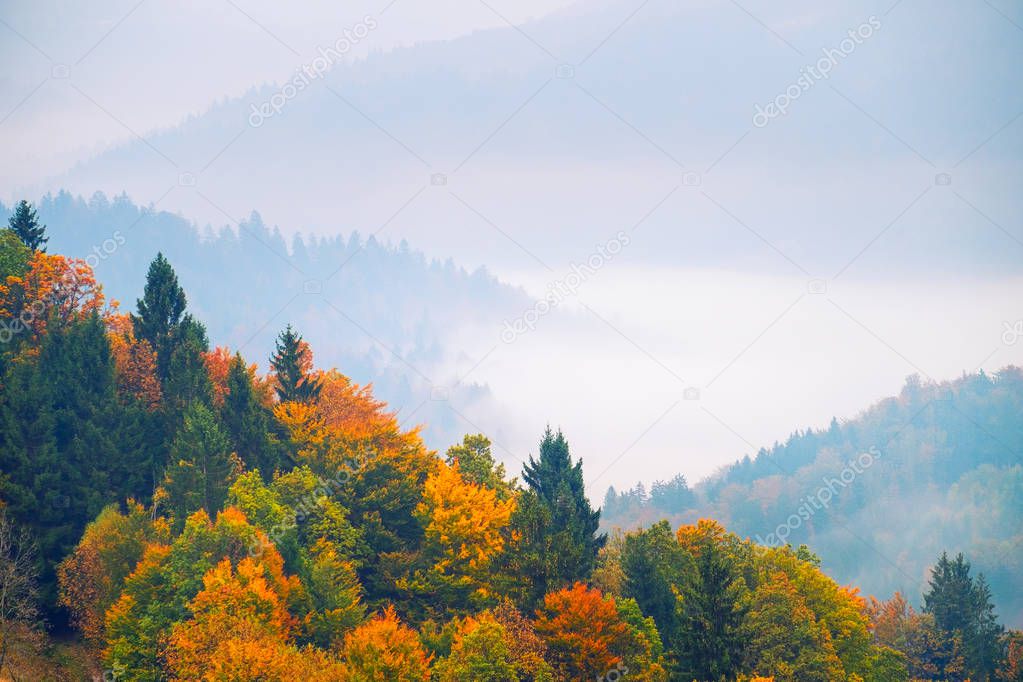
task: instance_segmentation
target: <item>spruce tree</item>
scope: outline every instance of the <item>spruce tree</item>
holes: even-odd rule
[[[271,368],[276,379],[275,391],[280,401],[312,402],[319,396],[321,385],[309,373],[311,362],[308,348],[301,336],[296,333],[289,324],[278,336],[274,353],[270,359]]]
[[[114,369],[104,325],[97,313],[63,327],[53,326],[44,338],[38,357],[12,364],[2,382],[4,387],[0,409],[0,495],[14,519],[32,529],[38,539],[43,568],[41,587],[48,603],[53,603],[55,579],[53,567],[73,548],[85,526],[107,503],[132,494],[138,483],[133,476],[145,470],[137,462],[144,454],[124,446],[135,438],[133,421],[124,419],[116,395]]]
[[[936,627],[951,638],[959,638],[962,642],[968,671],[974,679],[987,679],[994,671],[1002,656],[1001,636],[1004,630],[997,622],[989,587],[983,575],[979,575],[976,581],[970,576],[971,565],[960,552],[953,560],[944,552],[933,569],[924,598],[924,611],[933,615]]]
[[[529,580],[531,585],[525,598],[530,605],[536,605],[547,593],[587,579],[595,566],[598,552],[607,542],[606,534],[598,534],[600,513],[592,509],[585,494],[581,460],[572,463],[568,444],[560,430],[555,435],[548,427],[541,441],[539,459],[530,458],[523,468],[523,479],[528,487],[523,493],[513,523],[523,535],[523,551],[515,560],[521,564],[521,575]]]
[[[269,410],[259,401],[250,372],[240,354],[236,354],[229,366],[227,380],[227,390],[221,410],[222,422],[235,451],[250,469],[257,468],[265,480],[272,480],[273,474],[282,464],[280,449],[271,437],[272,416]]]
[[[166,383],[170,373],[170,362],[175,346],[182,336],[178,332],[178,328],[182,321],[187,302],[185,293],[178,283],[177,277],[172,267],[162,253],[158,253],[150,265],[147,275],[143,298],[137,300],[137,314],[131,317],[136,338],[148,341],[157,355],[157,371],[162,383]]]
[[[177,527],[181,527],[189,514],[200,509],[204,510],[212,517],[221,510],[227,497],[228,489],[238,474],[238,461],[231,451],[229,440],[218,424],[214,415],[208,407],[200,401],[190,406],[184,416],[183,424],[173,440],[170,450],[170,462],[167,467],[162,491],[158,496],[159,503],[169,509]]]
[[[26,201],[22,199],[17,206],[9,222],[10,227],[26,246],[34,251],[45,252],[48,238],[45,234],[46,226],[40,224],[35,209]]]

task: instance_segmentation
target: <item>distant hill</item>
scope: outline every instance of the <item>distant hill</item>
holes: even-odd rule
[[[627,492],[608,491],[601,519],[607,528],[647,525],[665,516],[677,524],[705,517],[718,518],[739,533],[765,544],[805,544],[823,557],[826,570],[840,582],[857,584],[868,593],[885,595],[899,589],[917,601],[927,578],[928,562],[944,548],[968,553],[989,580],[1004,621],[1023,625],[1023,369],[1009,366],[992,376],[980,372],[942,383],[925,383],[911,376],[899,396],[887,398],[848,421],[833,420],[829,429],[797,431],[785,442],[745,458],[691,489],[681,480],[656,484],[649,493],[642,484]]]
[[[850,274],[883,272],[890,277],[921,272],[988,274],[1020,273],[1017,247],[994,223],[1010,231],[1021,206],[1012,179],[1019,175],[1020,125],[1007,125],[1023,106],[1023,81],[1016,65],[1023,54],[1013,26],[991,9],[945,2],[928,5],[925,21],[907,4],[875,20],[881,27],[769,125],[754,127],[755,105],[769,103],[798,79],[802,70],[881,10],[853,4],[826,7],[814,2],[750,7],[754,19],[733,2],[589,2],[517,28],[504,26],[449,41],[416,44],[338,67],[290,98],[274,83],[219,102],[203,114],[95,156],[30,194],[65,187],[87,195],[97,189],[155,201],[203,220],[247,211],[256,196],[263,216],[289,230],[299,224],[321,234],[333,234],[339,217],[363,230],[375,229],[416,196],[388,229],[429,252],[493,267],[536,267],[533,256],[555,265],[572,258],[597,235],[635,224],[676,186],[683,186],[649,218],[630,253],[642,263],[795,273],[764,240],[813,274],[831,275],[877,238]],[[280,112],[253,118],[253,110],[274,100]],[[949,171],[952,185],[936,186],[936,176]],[[502,237],[488,223],[513,236],[523,250]],[[196,180],[194,188],[178,182],[185,173]],[[987,83],[1004,84],[993,98]]]
[[[170,260],[190,298],[189,307],[207,326],[212,344],[229,346],[265,370],[276,334],[290,321],[314,347],[318,367],[336,366],[360,383],[373,383],[375,392],[412,424],[430,423],[424,435],[431,446],[443,449],[474,429],[447,408],[490,399],[490,390],[469,380],[453,386],[455,362],[459,359],[459,333],[465,320],[493,328],[495,344],[501,319],[517,314],[530,303],[524,292],[499,282],[483,269],[469,272],[450,261],[429,260],[403,242],[396,246],[356,233],[328,238],[284,238],[278,228],[267,226],[254,211],[236,228],[203,228],[178,215],[136,205],[124,195],[110,199],[99,192],[87,200],[63,191],[43,198],[37,206],[41,221],[47,225],[50,252],[91,259],[108,297],[118,300],[123,310],[133,312],[151,260],[161,251]],[[0,219],[5,225],[12,209],[0,203]]]

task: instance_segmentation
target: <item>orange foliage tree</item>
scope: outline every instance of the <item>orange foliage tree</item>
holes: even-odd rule
[[[538,610],[535,629],[545,640],[551,652],[551,659],[562,679],[594,679],[618,668],[624,661],[622,653],[629,645],[627,624],[621,620],[614,599],[579,582],[572,587],[546,595],[542,609]]]
[[[344,640],[342,658],[348,676],[351,680],[381,682],[427,682],[430,678],[430,665],[432,657],[426,653],[415,631],[402,624],[395,614],[393,607],[388,607],[385,611],[347,634]]]
[[[11,331],[27,331],[34,342],[38,342],[51,320],[62,327],[72,321],[102,310],[105,301],[101,286],[97,283],[92,269],[84,260],[35,252],[29,262],[27,271],[22,275],[10,275],[0,285],[0,318],[12,319]]]
[[[118,393],[123,398],[138,400],[151,410],[159,406],[161,399],[161,387],[157,374],[157,362],[155,352],[146,340],[136,338],[130,316],[125,314],[110,314],[106,320],[111,353],[114,360]]]
[[[70,611],[72,622],[91,643],[98,644],[103,640],[105,612],[114,602],[119,594],[125,578],[133,571],[148,543],[167,541],[169,532],[167,524],[161,519],[154,520],[142,505],[129,500],[127,514],[122,514],[115,505],[108,506],[86,529],[76,548],[57,568],[60,603]]]
[[[341,667],[323,652],[311,648],[299,649],[290,641],[294,622],[286,608],[284,598],[267,578],[265,566],[246,556],[233,571],[230,559],[225,558],[203,577],[203,588],[188,605],[193,618],[176,624],[171,632],[166,658],[169,669],[176,680],[230,680],[253,679],[278,680],[336,680],[341,678]]]
[[[203,354],[203,360],[213,388],[213,401],[216,408],[223,406],[225,397],[229,391],[227,382],[230,365],[233,357],[227,347],[219,346]]]

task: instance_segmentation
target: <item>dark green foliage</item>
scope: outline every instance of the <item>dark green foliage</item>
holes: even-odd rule
[[[222,508],[230,486],[238,472],[237,460],[231,452],[229,440],[218,424],[214,415],[202,402],[194,402],[185,413],[183,424],[173,440],[170,450],[170,457],[163,485],[166,495],[164,504],[180,529],[188,515],[202,509],[212,518]]]
[[[988,679],[1004,656],[1000,640],[1004,631],[997,621],[988,585],[983,575],[979,575],[975,581],[970,575],[970,564],[961,553],[951,560],[944,552],[933,569],[924,598],[924,611],[934,617],[935,626],[947,637],[961,641],[967,670],[974,679]]]
[[[166,383],[170,373],[170,364],[174,350],[181,338],[178,328],[181,323],[187,303],[185,293],[179,285],[175,272],[161,252],[150,264],[146,280],[143,298],[137,300],[137,314],[131,317],[136,338],[148,341],[157,355],[157,373],[162,383]]]
[[[22,200],[17,205],[12,216],[9,221],[10,228],[28,248],[34,251],[45,252],[48,238],[45,234],[46,226],[40,224],[35,210],[27,201]]]
[[[653,618],[666,647],[671,651],[677,650],[681,637],[681,612],[675,590],[677,586],[695,577],[695,567],[692,557],[681,548],[668,522],[662,520],[648,529],[626,536],[622,556],[622,568],[625,576],[624,595],[635,600],[644,614]]]
[[[525,600],[532,607],[547,593],[587,579],[595,567],[597,554],[607,541],[607,534],[598,534],[600,512],[592,509],[585,495],[581,459],[573,464],[569,451],[569,446],[560,430],[555,435],[548,427],[540,444],[539,459],[531,458],[522,471],[526,487],[511,523],[523,533],[523,550],[514,560],[520,564],[519,574],[531,582]]]
[[[278,336],[275,351],[270,361],[276,380],[275,390],[280,401],[310,402],[318,397],[322,386],[308,374],[308,350],[304,345],[302,337],[295,333],[290,324]]]
[[[273,417],[271,411],[260,403],[253,384],[253,379],[240,354],[236,354],[229,366],[227,381],[227,391],[221,411],[221,420],[233,448],[248,469],[258,469],[266,481],[271,480],[274,472],[284,464],[281,447],[272,434]]]
[[[695,569],[691,580],[684,582],[681,589],[680,622],[680,633],[675,650],[682,679],[714,680],[731,679],[740,671],[743,658],[743,640],[741,628],[745,614],[744,592],[746,588],[735,561],[716,543],[705,537],[700,539],[695,558]]]
[[[168,366],[169,373],[164,382],[164,398],[165,404],[172,414],[178,415],[189,405],[195,402],[202,402],[209,406],[212,402],[213,389],[203,355],[210,349],[204,326],[186,314],[174,330]]]
[[[116,397],[113,363],[103,323],[96,314],[62,328],[54,324],[43,342],[37,358],[20,358],[12,364],[4,377],[0,413],[0,494],[16,520],[30,528],[38,539],[43,564],[42,587],[46,601],[53,604],[54,567],[76,543],[86,525],[108,502],[138,495],[148,487],[147,453],[135,446],[145,440],[144,424],[133,411],[125,412]]]

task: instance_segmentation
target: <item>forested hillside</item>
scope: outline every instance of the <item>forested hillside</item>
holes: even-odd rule
[[[805,543],[823,558],[828,573],[878,595],[900,590],[914,597],[922,592],[932,557],[946,548],[968,553],[989,579],[1003,616],[1015,625],[1023,625],[1023,370],[1008,366],[993,376],[981,372],[938,384],[911,376],[899,396],[885,399],[851,420],[833,420],[828,429],[797,431],[787,441],[749,456],[691,489],[683,478],[654,484],[649,492],[641,485],[627,492],[609,490],[602,509],[605,526],[629,528],[667,518],[677,525],[705,516],[717,518],[737,533],[771,545]]]
[[[1023,633],[1004,631],[987,582],[962,555],[920,558],[933,566],[918,610],[899,594],[870,598],[833,580],[809,548],[756,544],[709,518],[675,526],[665,520],[632,534],[601,534],[601,514],[585,496],[582,464],[559,429],[543,431],[538,449],[515,478],[493,457],[485,434],[469,434],[440,454],[426,447],[418,428],[404,428],[385,404],[341,372],[317,364],[300,326],[280,325],[265,373],[232,348],[213,347],[178,278],[172,259],[156,253],[131,305],[112,307],[88,262],[55,254],[31,206],[21,204],[0,242],[0,679],[47,680],[427,681],[682,680],[753,682],[890,682],[910,680],[1019,680],[1023,674]],[[958,476],[954,468],[941,466],[931,475]]]
[[[195,225],[179,215],[135,204],[123,195],[111,199],[98,192],[87,200],[63,192],[43,198],[37,209],[41,224],[46,224],[52,251],[88,260],[103,283],[106,297],[129,304],[136,298],[150,261],[158,250],[172,261],[183,287],[192,292],[191,309],[204,322],[211,340],[241,350],[263,369],[275,334],[289,320],[300,326],[325,365],[344,367],[347,374],[363,383],[372,382],[377,393],[396,407],[419,408],[416,418],[428,424],[424,435],[430,444],[448,443],[463,426],[450,411],[430,402],[432,386],[422,375],[447,386],[446,398],[459,407],[489,398],[487,387],[452,380],[452,362],[464,348],[459,345],[465,319],[496,329],[504,318],[520,314],[530,303],[524,292],[498,282],[483,269],[470,273],[448,261],[430,261],[403,243],[390,247],[386,228],[379,237],[360,233],[340,215],[337,230],[348,237],[321,238],[296,236],[289,240],[254,213],[244,217],[221,214],[216,227]],[[4,225],[14,208],[0,205]]]

